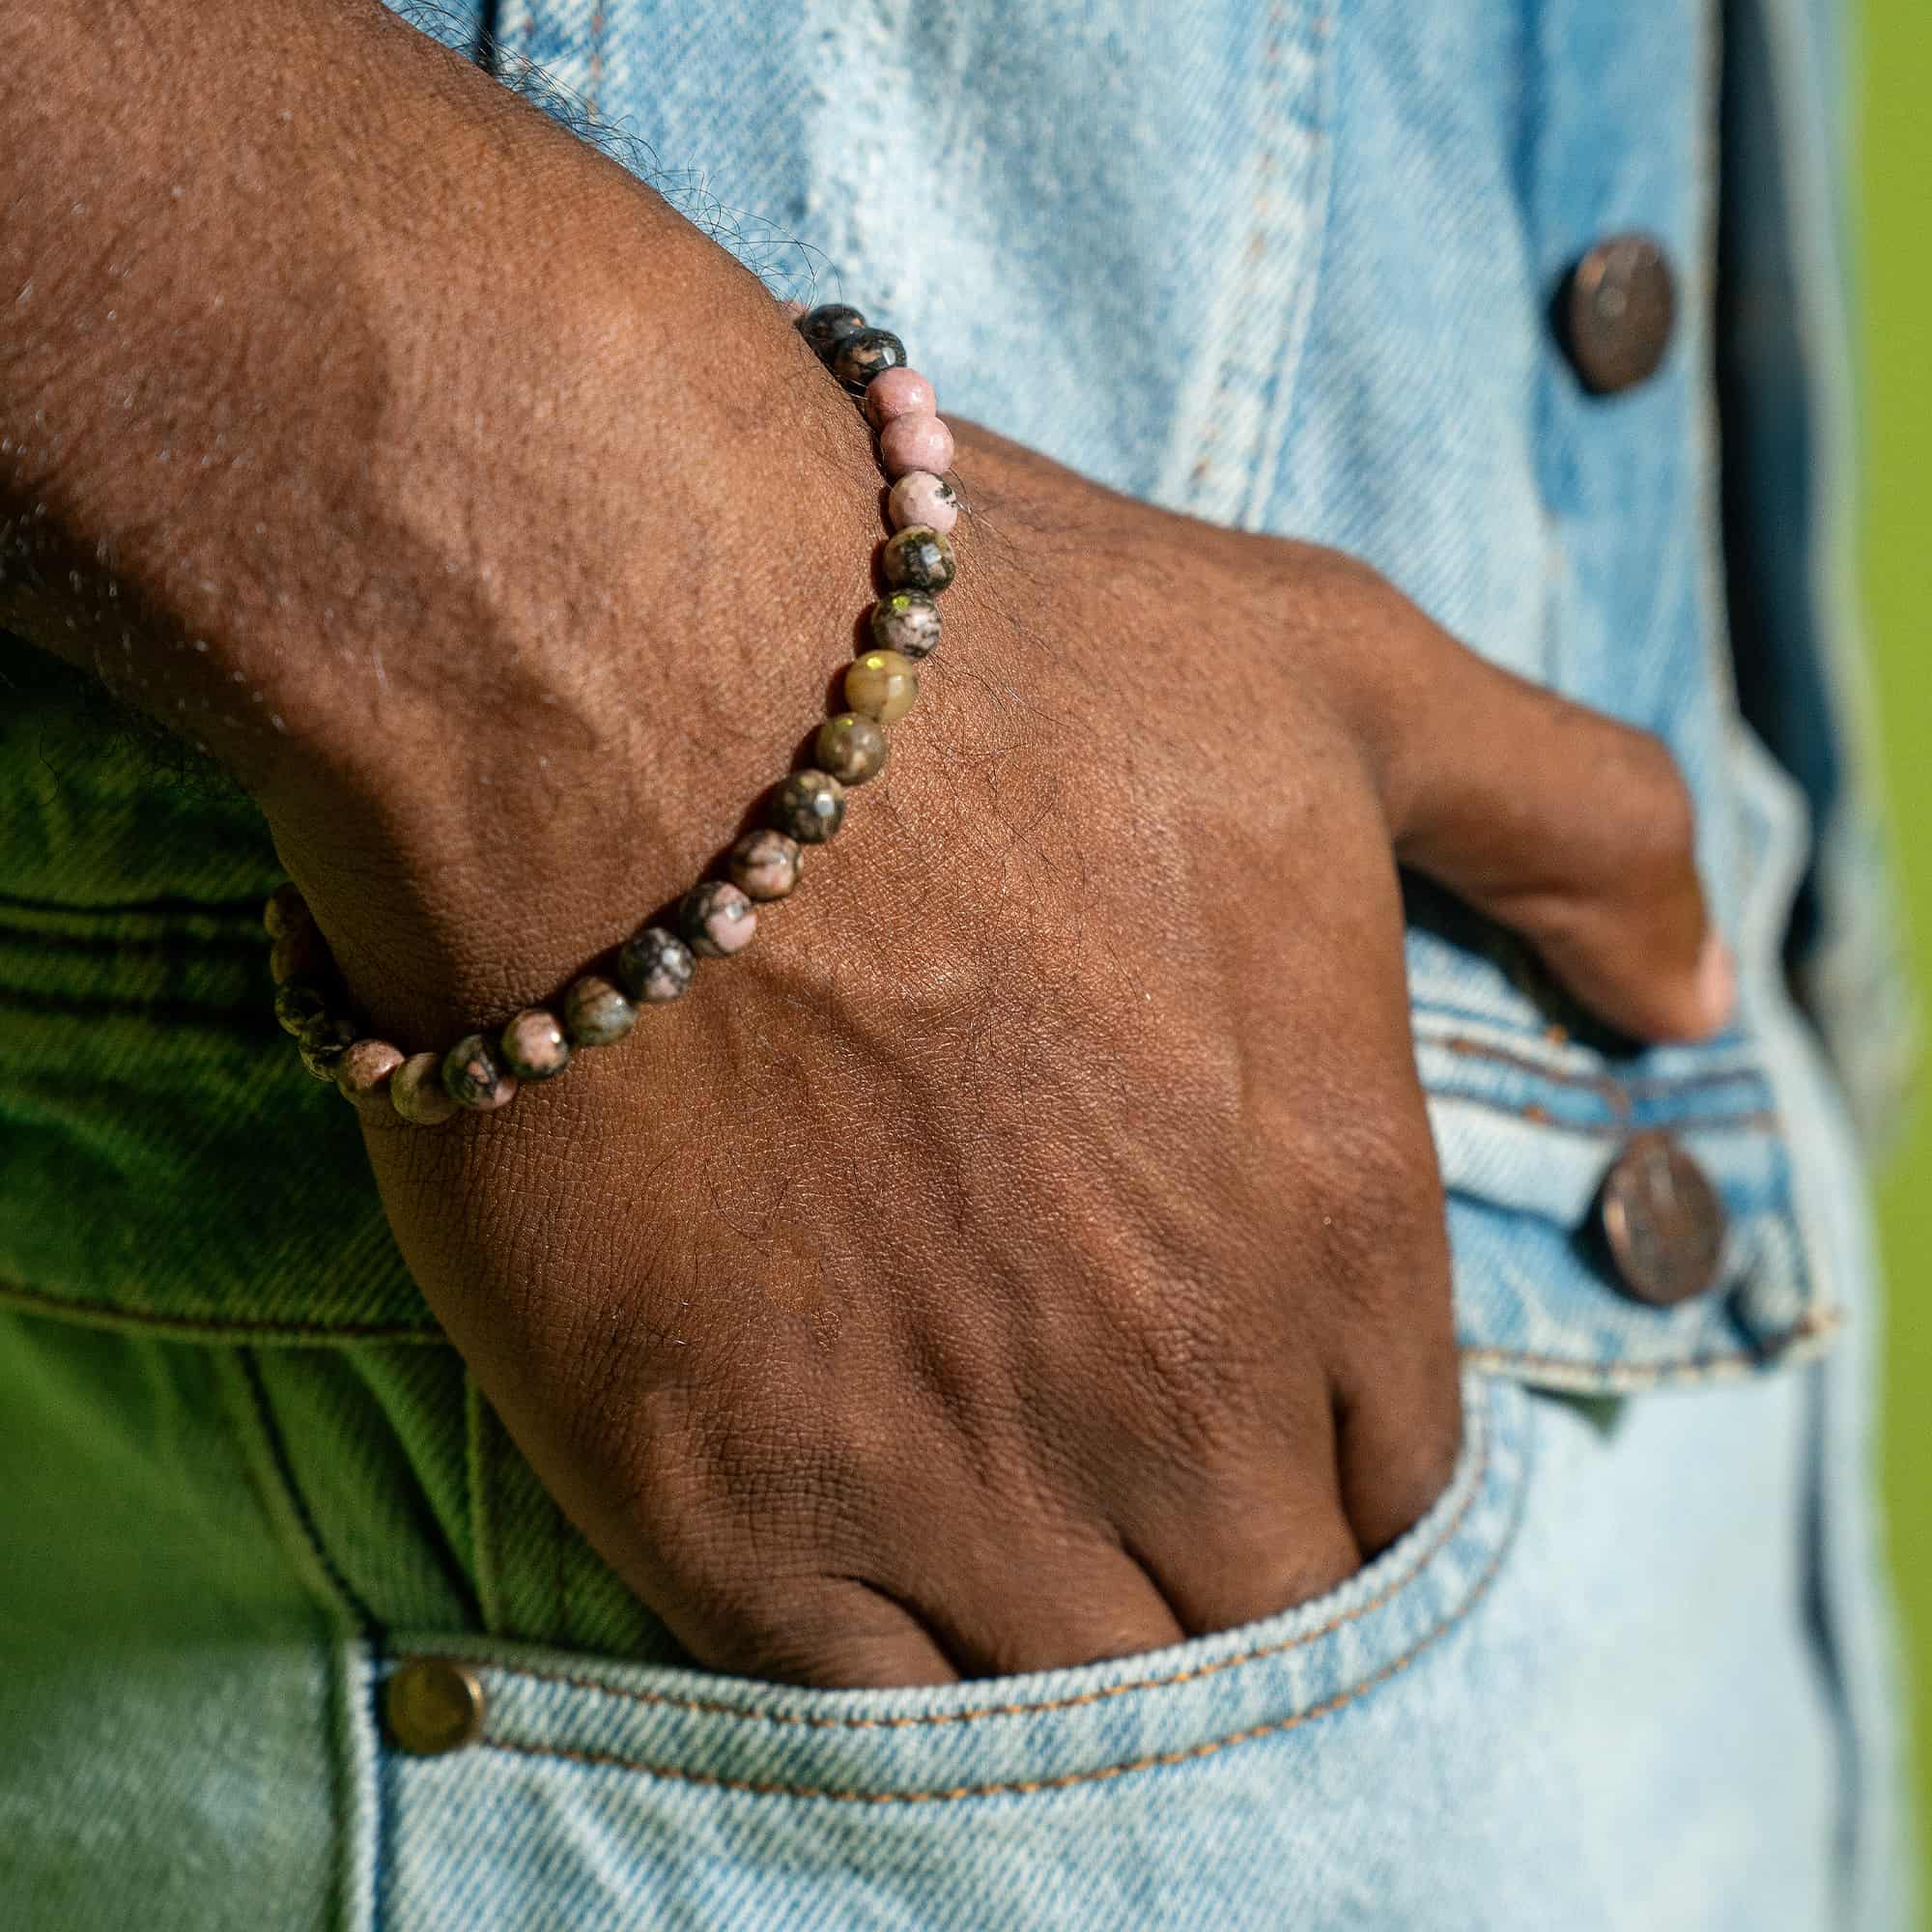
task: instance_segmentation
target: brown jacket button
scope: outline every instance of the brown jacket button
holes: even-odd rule
[[[1717,1279],[1726,1227],[1725,1213],[1716,1190],[1697,1163],[1667,1133],[1646,1132],[1632,1140],[1608,1171],[1600,1198],[1601,1225],[1625,1292],[1645,1302],[1662,1307],[1674,1305],[1706,1292]]]
[[[405,1751],[425,1755],[440,1754],[472,1744],[482,1735],[486,1695],[475,1672],[448,1659],[417,1658],[402,1662],[387,1680],[384,1694],[384,1717],[392,1741]]]
[[[1673,276],[1662,245],[1642,233],[1608,237],[1592,247],[1572,270],[1557,308],[1565,346],[1581,383],[1593,393],[1606,396],[1632,388],[1654,375],[1665,356],[1673,332],[1676,301]]]

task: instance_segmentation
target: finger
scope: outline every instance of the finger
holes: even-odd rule
[[[1332,1442],[1327,1445],[1323,1478],[1312,1481],[1287,1469],[1221,1488],[1217,1495],[1186,1510],[1154,1509],[1135,1525],[1127,1545],[1156,1582],[1176,1620],[1188,1635],[1202,1635],[1252,1623],[1328,1593],[1361,1568],[1362,1552],[1349,1520],[1335,1478]]]
[[[1244,1427],[1231,1417],[1220,1453],[1149,1467],[1122,1514],[1123,1543],[1156,1583],[1178,1623],[1190,1634],[1204,1634],[1250,1623],[1323,1594],[1360,1569],[1361,1553],[1339,1483],[1333,1411],[1324,1386],[1312,1375],[1304,1393],[1281,1398],[1270,1416]]]
[[[698,1662],[711,1668],[763,1680],[824,1688],[895,1688],[954,1682],[961,1672],[915,1615],[891,1596],[858,1579],[826,1578],[694,1615],[672,1611],[667,1621]]]
[[[1726,1023],[1735,998],[1730,956],[1711,926],[1694,860],[1694,804],[1662,743],[1487,663],[1413,613],[1406,668],[1388,711],[1397,722],[1383,748],[1384,795],[1399,858],[1530,941],[1559,979],[1599,1015],[1636,1037],[1661,1040],[1701,1037]]]
[[[1180,1641],[1185,1633],[1158,1588],[1134,1559],[1096,1527],[1069,1533],[1064,1541],[1016,1547],[1009,1533],[989,1532],[976,1555],[921,1578],[919,1605],[922,1617],[942,1638],[949,1653],[966,1676],[1000,1676],[1066,1668],[1164,1648]],[[952,1555],[965,1554],[971,1546],[954,1543]]]
[[[1361,1348],[1337,1379],[1333,1397],[1341,1494],[1349,1520],[1365,1558],[1373,1558],[1419,1521],[1447,1488],[1456,1467],[1463,1434],[1460,1376],[1449,1321],[1442,1322],[1443,1333],[1420,1348],[1392,1336]]]

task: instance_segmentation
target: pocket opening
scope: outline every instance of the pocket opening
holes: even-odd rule
[[[1190,1639],[1169,1650],[1019,1677],[885,1690],[821,1690],[600,1660],[481,1637],[399,1637],[391,1656],[439,1656],[467,1664],[483,1683],[489,1711],[478,1748],[527,1761],[538,1777],[547,1763],[770,1797],[862,1803],[920,1803],[1048,1792],[1194,1761],[1235,1746],[1284,1733],[1360,1702],[1436,1647],[1477,1606],[1501,1566],[1520,1512],[1528,1454],[1526,1398],[1505,1380],[1466,1376],[1464,1442],[1448,1489],[1406,1535],[1334,1592],[1243,1627]]]

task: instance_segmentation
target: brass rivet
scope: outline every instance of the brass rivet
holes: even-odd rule
[[[384,1694],[384,1715],[389,1735],[398,1747],[415,1754],[436,1755],[472,1745],[482,1734],[486,1706],[483,1685],[471,1669],[448,1659],[416,1658],[402,1662],[387,1679]]]

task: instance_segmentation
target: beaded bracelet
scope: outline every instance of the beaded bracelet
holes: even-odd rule
[[[936,598],[954,579],[954,559],[948,537],[957,519],[957,500],[942,475],[952,463],[954,439],[937,414],[933,385],[907,364],[902,342],[847,305],[787,306],[802,336],[864,409],[875,431],[879,461],[892,482],[887,512],[896,533],[883,543],[879,566],[887,589],[870,613],[870,645],[848,667],[842,686],[846,709],[824,722],[814,741],[815,765],[785,777],[770,796],[769,828],[748,833],[728,849],[723,878],[703,878],[683,896],[672,927],[646,923],[618,949],[610,973],[588,972],[568,985],[557,1011],[534,1007],[515,1013],[495,1035],[471,1032],[447,1051],[410,1054],[367,1033],[351,1005],[304,899],[291,882],[278,887],[265,906],[277,1021],[295,1037],[303,1066],[362,1110],[388,1111],[416,1125],[439,1126],[462,1111],[489,1112],[507,1104],[523,1086],[563,1073],[577,1049],[613,1044],[631,1033],[641,1006],[667,1004],[687,992],[699,959],[724,957],[743,950],[756,930],[756,904],[784,898],[799,883],[805,846],[829,841],[843,821],[848,790],[883,771],[890,752],[885,728],[906,715],[918,694],[918,664],[939,644],[941,624]]]

